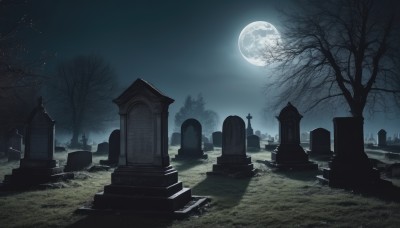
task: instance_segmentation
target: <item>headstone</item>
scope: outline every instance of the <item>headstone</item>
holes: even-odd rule
[[[319,128],[312,130],[310,133],[310,147],[309,154],[312,155],[329,155],[327,156],[333,155],[333,152],[331,151],[331,147],[330,132],[327,130],[323,128]]]
[[[37,106],[30,115],[28,121],[28,125],[26,133],[26,145],[24,158],[20,160],[20,167],[13,170],[11,175],[6,175],[4,179],[4,187],[9,188],[22,188],[29,186],[41,184],[66,178],[72,178],[71,174],[66,174],[62,173],[62,168],[58,167],[57,162],[53,159],[54,149],[54,144],[55,122],[46,112],[42,102],[42,98],[40,98]]]
[[[260,139],[262,136],[261,131],[257,130],[255,131],[255,135],[257,135]]]
[[[204,154],[203,150],[201,149],[202,137],[202,129],[201,125],[199,121],[195,119],[187,119],[182,123],[181,128],[181,147],[178,151],[178,153],[175,157],[175,159],[179,160],[180,159],[197,159],[199,158],[206,159],[208,156]]]
[[[214,147],[212,143],[205,143],[204,142],[203,147],[204,152],[213,151],[214,149]]]
[[[181,134],[177,132],[173,132],[175,133],[172,133],[170,145],[173,146],[177,146],[181,144]]]
[[[9,141],[8,148],[11,148],[17,151],[22,152],[22,146],[23,136],[19,134],[17,129],[15,129],[10,136]]]
[[[374,169],[364,150],[363,135],[363,119],[355,117],[342,117],[333,119],[334,129],[334,154],[333,158],[329,163],[329,168],[323,168],[323,176],[317,176],[320,181],[334,187],[367,188],[382,184],[390,184],[390,182],[386,182],[380,179],[380,175],[378,170]]]
[[[114,166],[118,164],[118,161],[120,153],[120,130],[115,130],[110,134],[109,139],[109,145],[108,160],[100,160],[100,164],[105,165]]]
[[[249,135],[251,136],[247,136],[247,151],[259,151],[260,149],[260,138],[256,135]]]
[[[109,152],[109,143],[107,142],[101,142],[103,143],[99,143],[97,149],[96,154],[108,154]]]
[[[83,134],[81,139],[82,145],[82,149],[85,150],[91,151],[91,147],[92,146],[88,145],[88,138],[84,135],[86,134]]]
[[[92,152],[88,151],[76,151],[68,153],[67,161],[67,165],[65,166],[64,171],[68,172],[75,171],[79,171],[89,167],[92,163]]]
[[[247,117],[246,115],[247,120],[248,120],[247,124],[246,135],[247,136],[253,135],[253,130],[251,126],[251,122],[252,116],[251,117],[250,112]]]
[[[223,123],[222,142],[222,155],[217,158],[217,164],[214,164],[212,172],[208,172],[207,174],[219,174],[241,176],[254,176],[254,167],[251,161],[251,157],[246,155],[246,136],[245,123],[241,117],[237,116],[230,116],[225,119]]]
[[[383,129],[381,129],[378,133],[378,146],[381,147],[386,147],[387,145],[386,139],[387,135],[387,132]]]
[[[183,188],[182,182],[178,181],[178,172],[170,164],[168,152],[168,107],[174,100],[164,95],[153,86],[141,79],[137,79],[134,83],[113,101],[119,106],[120,122],[120,153],[118,166],[112,174],[111,184],[104,187],[104,191],[95,195],[92,207],[80,209],[84,211],[125,211],[160,214],[178,214],[179,209],[182,214],[188,213],[207,200],[203,197],[192,197],[190,188]]]
[[[271,161],[267,161],[267,163],[279,169],[288,170],[286,169],[309,170],[318,169],[318,165],[309,161],[308,156],[303,149],[300,144],[300,121],[302,117],[296,108],[289,102],[286,107],[283,108],[277,118],[279,122],[279,135],[280,143],[276,149],[271,153]]]
[[[212,135],[212,139],[214,147],[222,147],[222,132],[220,131],[216,131],[218,132],[213,132]]]
[[[19,161],[21,158],[21,152],[12,148],[9,148],[8,151],[7,155],[8,157],[8,161]]]

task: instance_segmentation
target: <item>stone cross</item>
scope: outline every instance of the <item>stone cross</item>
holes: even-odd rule
[[[253,130],[251,126],[251,121],[249,121],[253,118],[252,117],[250,114],[250,112],[247,117],[246,117],[248,121],[247,125],[246,134],[248,136],[255,134],[253,132]]]

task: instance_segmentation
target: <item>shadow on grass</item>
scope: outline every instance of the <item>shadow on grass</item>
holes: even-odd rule
[[[187,160],[183,160],[175,161],[175,164],[173,164],[173,167],[179,172],[187,170],[199,165],[208,163],[206,159],[198,159],[194,160],[186,159]]]
[[[213,175],[208,177],[196,185],[192,188],[192,192],[196,195],[206,195],[212,197],[212,202],[219,207],[224,208],[230,208],[235,206],[239,204],[242,198],[245,193],[251,179],[252,178],[244,178],[238,179],[225,176]]]
[[[89,215],[72,224],[66,227],[71,228],[78,228],[82,227],[83,228],[94,227],[98,228],[107,227],[116,227],[120,228],[127,227],[158,227],[162,228],[170,226],[173,220],[169,218],[155,216],[151,216],[147,215],[146,216],[134,215],[102,215]]]

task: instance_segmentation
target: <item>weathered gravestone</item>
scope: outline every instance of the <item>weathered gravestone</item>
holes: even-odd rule
[[[88,151],[76,151],[68,153],[67,161],[67,165],[65,166],[64,171],[69,172],[74,171],[78,171],[83,170],[88,167],[92,164],[92,152]]]
[[[205,143],[204,142],[203,147],[204,152],[213,151],[214,149],[214,147],[212,143]]]
[[[216,131],[218,132],[214,132],[212,133],[212,137],[213,145],[216,147],[221,147],[222,145],[222,132],[220,131]]]
[[[333,154],[331,150],[331,146],[330,133],[329,131],[323,128],[319,128],[312,130],[310,133],[310,147],[309,154],[318,156],[319,155],[327,155],[329,156]]]
[[[247,136],[247,151],[259,151],[260,149],[260,138],[256,135],[249,135],[251,136]]]
[[[111,179],[111,184],[104,187],[104,191],[95,195],[92,208],[82,208],[81,211],[127,211],[143,213],[170,214],[186,214],[207,200],[203,197],[192,197],[191,189],[182,187],[182,182],[178,181],[178,172],[170,164],[168,152],[168,107],[174,100],[164,95],[151,85],[141,79],[138,79],[114,101],[119,106],[121,147],[118,166],[112,174]]]
[[[17,151],[22,152],[22,148],[23,136],[20,134],[19,134],[17,129],[15,129],[10,136],[8,142],[8,148],[11,148]]]
[[[333,187],[367,188],[380,185],[382,184],[386,186],[391,184],[380,179],[379,171],[373,168],[372,164],[364,151],[363,132],[363,119],[355,117],[342,117],[333,119],[334,129],[334,154],[333,158],[329,163],[329,168],[323,168],[323,176],[317,176],[319,180]]]
[[[217,158],[217,164],[214,164],[212,172],[208,172],[207,174],[222,174],[240,176],[253,176],[255,172],[253,165],[251,162],[251,157],[246,155],[246,148],[245,143],[246,137],[245,124],[242,118],[235,116],[230,116],[225,119],[223,123],[222,142],[222,155]]]
[[[26,141],[25,154],[24,158],[20,160],[20,167],[13,170],[11,175],[6,175],[4,181],[4,186],[7,187],[14,188],[30,186],[58,180],[64,178],[70,178],[74,175],[62,173],[62,168],[58,167],[56,160],[53,159],[54,149],[54,144],[55,122],[46,112],[40,97],[38,105],[32,112],[28,120],[28,125],[26,133]]]
[[[109,153],[109,143],[107,142],[101,142],[103,143],[99,143],[97,149],[96,154],[105,154]]]
[[[386,141],[387,137],[386,139],[387,135],[387,132],[383,129],[381,129],[378,133],[378,146],[381,147],[386,147],[387,145],[387,139]]]
[[[176,132],[172,133],[170,145],[173,146],[177,146],[181,144],[181,134]]]
[[[105,165],[114,166],[118,164],[118,161],[120,153],[120,130],[115,130],[110,134],[109,139],[109,147],[108,160],[100,160],[100,164],[103,165]]]
[[[248,120],[247,124],[246,135],[247,136],[253,135],[253,130],[251,126],[251,122],[252,116],[251,117],[250,112],[247,117],[246,115],[246,119]]]
[[[195,119],[187,119],[182,123],[181,128],[181,147],[178,151],[178,153],[175,157],[176,160],[183,159],[194,159],[201,158],[206,159],[208,156],[204,154],[204,153],[201,147],[202,145],[202,128],[200,122]]]
[[[300,144],[300,121],[302,117],[299,113],[297,109],[289,102],[286,107],[283,108],[277,118],[279,122],[279,135],[280,143],[276,149],[271,153],[271,161],[267,161],[267,163],[279,169],[291,169],[304,170],[317,169],[318,165],[309,161],[308,156]]]

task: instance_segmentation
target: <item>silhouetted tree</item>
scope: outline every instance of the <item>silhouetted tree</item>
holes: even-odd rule
[[[282,34],[282,43],[275,48],[266,51],[265,56],[268,61],[277,62],[277,75],[267,87],[270,91],[276,87],[282,90],[274,106],[291,101],[302,105],[306,112],[323,103],[335,106],[346,102],[353,117],[362,117],[366,105],[372,109],[385,107],[389,104],[393,104],[393,99],[400,93],[399,72],[395,68],[398,63],[400,54],[399,29],[400,18],[398,5],[391,1],[357,0],[330,0],[324,1],[309,0],[297,2],[299,6],[295,11],[286,14],[287,18]]]
[[[205,110],[205,102],[202,95],[200,93],[196,99],[191,97],[190,95],[186,97],[183,107],[176,113],[175,118],[175,125],[176,129],[180,129],[181,125],[186,119],[193,118],[197,119],[202,125],[203,132],[209,134],[214,131],[218,123],[219,119],[217,113],[211,110]]]
[[[114,69],[100,57],[95,55],[90,55],[86,56],[82,55],[76,57],[69,61],[59,64],[57,72],[51,80],[49,84],[49,93],[52,97],[49,101],[49,108],[57,122],[57,126],[70,130],[72,132],[71,147],[77,147],[79,144],[79,135],[86,132],[102,130],[107,122],[118,118],[117,112],[115,106],[112,102],[117,84]]]

